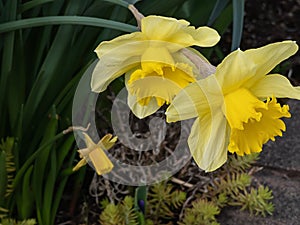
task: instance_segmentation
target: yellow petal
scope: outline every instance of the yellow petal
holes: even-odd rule
[[[172,66],[174,66],[174,62],[173,58],[168,50],[164,46],[168,45],[168,43],[163,42],[161,42],[166,44],[156,47],[150,47],[146,49],[141,58],[141,66],[144,73],[148,73],[155,72],[161,75],[163,74],[162,67],[166,64]]]
[[[217,66],[215,75],[216,77],[223,89],[224,94],[226,94],[239,88],[245,85],[245,83],[255,75],[256,71],[256,64],[250,60],[249,60],[245,54],[245,53],[240,50],[236,50],[230,54]]]
[[[284,42],[279,42],[270,44],[256,49],[250,49],[245,51],[244,53],[248,59],[255,63],[257,68],[255,72],[255,76],[259,76],[260,77],[267,74],[277,65],[281,62],[293,55],[297,52],[298,48],[297,44],[293,41],[282,41]]]
[[[256,96],[263,99],[266,99],[267,97],[274,96],[278,98],[291,98],[295,99],[300,100],[300,87],[293,87],[290,82],[287,78],[281,75],[275,74],[270,75],[264,76],[264,78],[255,83],[251,88],[251,92]]]
[[[97,63],[92,73],[91,83],[91,87],[92,91],[96,92],[100,92],[104,91],[111,82],[131,69],[140,65],[141,57],[142,53],[147,49],[148,43],[147,41],[131,41],[126,44],[122,45],[113,46],[113,47],[110,51],[106,51],[101,57]]]
[[[227,159],[227,153],[229,129],[228,129],[226,120],[220,110],[208,113],[199,118],[197,118],[193,126],[188,140],[188,144],[192,155],[195,161],[199,167],[207,172],[213,171],[217,169],[225,163]]]
[[[117,140],[117,139],[116,135],[114,138],[112,135],[113,134],[107,134],[98,142],[97,146],[104,150],[109,150],[112,146],[113,148],[113,146]]]
[[[207,101],[206,97],[201,88],[197,83],[192,83],[178,93],[175,97],[172,102],[167,109],[165,115],[166,113],[166,120],[168,123],[194,118],[203,114],[201,113],[206,113],[209,109],[209,105]]]
[[[72,170],[72,171],[76,171],[87,164],[87,160],[86,162],[85,158],[84,158],[80,160],[75,166]]]
[[[88,147],[86,148],[92,148],[97,145],[93,142],[93,141],[89,136],[87,133],[83,132],[84,137],[86,146]]]
[[[244,124],[249,122],[249,120],[254,120],[259,121],[263,114],[257,110],[261,108],[267,109],[265,103],[256,98],[248,89],[240,88],[235,91],[230,93],[225,96],[225,101],[223,107],[223,112],[226,117],[231,128],[235,128],[240,130],[244,130]]]
[[[212,75],[204,79],[200,80],[194,83],[192,83],[180,91],[173,100],[168,108],[166,112],[167,122],[174,122],[179,120],[183,120],[201,116],[208,113],[212,107],[217,107],[217,106],[221,108],[223,101],[223,94],[218,82],[215,77]]]
[[[111,161],[110,160],[101,148],[95,148],[89,155],[89,159],[92,165],[96,171],[98,175],[101,175],[110,172],[113,168],[114,167]]]
[[[187,47],[189,46],[196,45],[205,47],[209,47],[215,45],[219,41],[220,37],[217,32],[213,29],[208,27],[200,27],[196,30],[194,26],[189,26],[189,22],[182,20],[177,20],[173,18],[164,17],[158,16],[149,16],[142,19],[142,32],[146,35],[148,39],[166,41],[166,42],[175,43],[181,46],[181,48]]]
[[[128,60],[123,62],[115,62],[107,63],[106,65],[106,62],[102,60],[97,60],[97,63],[95,68],[93,72],[92,71],[91,86],[91,90],[98,93],[104,91],[111,82],[125,73],[131,69],[138,66],[139,64],[138,59],[136,58],[132,58]]]
[[[256,110],[262,115],[258,121],[254,120],[251,120],[244,124],[242,130],[234,128],[231,131],[230,139],[230,143],[228,147],[228,150],[233,153],[235,152],[239,155],[250,154],[254,152],[259,152],[262,150],[262,146],[270,139],[274,141],[276,136],[282,136],[282,131],[285,131],[286,128],[284,122],[279,118],[285,117],[289,117],[291,116],[287,109],[289,109],[287,105],[281,107],[279,103],[276,102],[276,98],[271,99],[273,100],[268,99],[266,103],[267,108],[260,108]]]
[[[164,70],[163,78],[166,79],[170,80],[173,82],[174,82],[182,88],[186,87],[189,83],[192,83],[196,81],[191,67],[187,64],[181,63],[177,63],[175,67],[165,67]]]
[[[120,47],[125,45],[129,47],[127,54],[128,56],[133,55],[137,55],[141,54],[141,49],[138,48],[138,45],[133,45],[132,43],[141,41],[145,40],[145,35],[140,32],[133,32],[135,33],[127,34],[115,38],[112,40],[108,41],[104,41],[99,44],[95,50],[96,55],[97,53],[98,58],[100,58],[107,54],[112,54],[109,52],[114,51]],[[123,57],[127,57],[124,54]]]
[[[187,46],[190,46],[195,45],[203,47],[209,47],[213,46],[219,42],[220,38],[220,37],[217,31],[213,29],[206,26],[203,26],[196,29],[193,27],[187,27],[184,31],[189,34],[192,38],[192,40],[191,42],[187,42],[183,43]],[[172,41],[174,42],[176,41],[180,43],[180,40],[179,40],[174,39],[176,38],[176,35]],[[181,41],[185,41],[183,40],[181,40]]]
[[[129,84],[128,83],[129,91],[131,94],[136,96],[138,101],[145,98],[152,97],[158,97],[163,99],[168,102],[172,102],[171,101],[176,94],[182,89],[179,85],[170,79],[166,79],[162,77],[156,76],[148,76],[144,78],[136,80]]]
[[[188,65],[182,64],[178,64],[173,67],[168,65],[156,64],[154,62],[156,68],[155,71],[149,73],[141,69],[136,70],[132,72],[128,73],[127,77],[130,77],[127,84],[127,87],[131,95],[134,95],[139,103],[147,103],[149,100],[149,98],[155,97],[158,105],[160,106],[165,103],[170,103],[175,95],[184,87],[190,83],[195,81],[195,78],[193,77],[192,70]],[[160,72],[161,74],[157,73],[156,71]],[[151,71],[153,69],[148,69]]]
[[[94,146],[90,148],[85,148],[77,150],[77,151],[79,154],[80,158],[83,158],[88,159],[88,156],[91,151],[93,151],[93,150],[95,146]]]
[[[144,17],[141,21],[141,30],[143,34],[145,34],[148,39],[168,41],[172,36],[177,34],[183,27],[187,27],[190,23],[184,20],[178,20],[174,18],[158,16],[146,16],[148,17]]]
[[[144,105],[140,104],[137,100],[137,98],[129,93],[128,94],[128,105],[133,113],[134,113],[134,115],[140,119],[142,119],[152,114],[157,111],[160,107],[157,103],[155,98],[149,98],[149,101]]]
[[[158,110],[161,107],[157,105],[155,98],[151,97],[149,97],[146,99],[142,99],[144,102],[145,100],[145,104],[141,104],[141,100],[140,98],[138,101],[138,98],[130,93],[130,91],[128,91],[127,103],[129,107],[134,114],[134,115],[140,119],[142,119],[152,114]],[[125,83],[127,90],[129,89],[128,84],[128,83],[131,78],[132,74],[134,71],[133,69],[125,74]],[[134,78],[131,79],[135,80]]]
[[[254,85],[257,81],[261,79],[278,64],[282,61],[294,54],[298,49],[298,47],[296,43],[292,41],[285,41],[283,42],[275,43],[259,48],[255,49],[251,49],[244,52],[240,50],[237,50],[228,55],[217,68],[216,72],[216,76],[223,88],[225,94],[234,90],[241,87],[248,88]]]

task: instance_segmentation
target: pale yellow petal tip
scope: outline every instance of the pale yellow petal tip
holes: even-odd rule
[[[108,150],[113,147],[115,143],[117,140],[117,136],[113,137],[113,135],[111,134],[107,134],[98,142],[97,146],[104,150]]]
[[[91,87],[91,91],[95,93],[99,93],[103,91],[104,90],[97,88],[99,87]]]
[[[86,165],[87,163],[85,159],[83,159],[79,161],[72,170],[73,172],[78,170],[82,167]]]
[[[295,51],[298,51],[299,47],[296,41],[290,40],[292,41],[288,41],[295,47]]]
[[[295,54],[298,51],[299,47],[296,41],[290,40],[284,40],[286,41],[272,43],[269,45],[289,45],[289,50],[291,51],[291,55]]]
[[[117,140],[117,136],[113,137],[113,135],[111,134],[106,134],[101,140],[102,144],[113,143],[115,143]]]
[[[114,137],[109,141],[115,143],[118,139],[118,137],[116,136]]]
[[[218,163],[215,165],[211,165],[207,167],[204,169],[203,170],[207,173],[213,172],[219,169],[226,161],[224,162]],[[202,169],[201,166],[200,168]]]
[[[179,120],[175,118],[179,116],[178,115],[179,114],[176,114],[174,115],[174,107],[172,107],[172,103],[167,109],[165,112],[166,118],[166,122],[169,123],[175,122]],[[176,117],[175,115],[176,115],[177,115]]]
[[[168,116],[166,118],[166,122],[169,123],[170,123],[177,122]]]

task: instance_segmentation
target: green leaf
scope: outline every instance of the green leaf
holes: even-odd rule
[[[26,219],[30,217],[34,209],[34,195],[36,194],[33,194],[32,187],[31,177],[33,170],[33,166],[30,166],[28,170],[26,172],[23,179],[22,191],[21,194],[18,199],[20,200],[17,205],[18,206],[21,219]]]
[[[53,156],[55,152],[52,145],[48,145],[46,149],[38,155],[35,160],[33,176],[33,188],[35,195],[35,199],[37,207],[38,221],[40,224],[44,224],[46,225],[50,223],[50,217],[51,203],[53,194],[52,190],[55,184],[56,167],[54,163],[55,163],[56,159],[55,155]],[[41,145],[45,143],[50,139],[51,140],[55,135],[57,131],[58,122],[55,107],[53,107],[50,120],[44,132],[44,137],[41,143]],[[50,203],[48,202],[50,197]]]
[[[53,0],[34,0],[26,2],[25,3],[21,5],[20,10],[22,13],[35,7],[51,2],[55,1]]]
[[[103,0],[114,4],[116,4],[122,6],[126,8],[128,8],[129,4],[128,2],[121,0]]]
[[[64,142],[58,147],[57,162],[57,168],[65,168],[71,165],[64,165],[64,162],[69,153],[71,154],[73,153],[69,151],[74,149],[73,144],[74,146],[74,140],[75,140],[73,135],[72,135],[70,136],[64,140]],[[73,152],[75,152],[74,154],[77,152],[75,151]]]
[[[55,198],[57,198],[61,199],[61,196],[59,196],[54,193],[57,176],[56,178],[57,171],[56,154],[56,149],[52,146],[49,156],[49,160],[48,164],[50,164],[49,166],[49,170],[45,172],[45,176],[47,177],[45,181],[45,185],[44,187],[42,186],[44,194],[43,195],[43,203],[42,210],[43,224],[48,224],[50,225],[54,224],[55,216],[57,214],[52,214],[52,204]]]
[[[208,20],[207,25],[210,26],[214,23],[214,21],[218,18],[225,8],[229,2],[229,0],[217,0],[213,9]]]
[[[98,18],[93,17],[75,16],[48,16],[46,17],[32,18],[2,23],[0,29],[0,33],[4,33],[20,29],[30,28],[34,27],[50,25],[61,25],[65,24],[78,25],[92,26],[97,27],[104,27],[123,31],[128,32],[132,32],[137,31],[137,28],[134,26],[119,22]]]
[[[141,1],[137,2],[136,6],[138,9],[142,9],[139,11],[146,16],[152,14],[157,14],[161,15],[170,16],[174,13],[174,9],[179,8],[182,6],[183,2],[187,1],[185,0],[179,0],[165,1],[157,0],[154,0],[150,1]]]
[[[11,130],[14,131],[17,125],[21,108],[25,101],[26,85],[26,72],[25,65],[23,60],[16,60],[25,57],[24,48],[22,36],[20,32],[16,32],[15,39],[15,48],[20,50],[14,52],[13,66],[12,67],[8,82],[7,97],[9,124]]]
[[[7,108],[7,101],[5,97],[7,96],[8,80],[9,77],[12,69],[13,59],[14,54],[13,53],[14,50],[15,34],[14,32],[11,32],[4,35],[2,40],[3,44],[3,52],[1,66],[0,89],[1,90],[0,97],[0,118],[6,118],[3,116],[7,113],[5,109]],[[17,15],[17,1],[7,1],[5,7],[4,5],[3,14],[1,20],[4,21],[8,21],[16,19]],[[6,126],[6,120],[2,120],[4,121],[1,121],[0,133],[0,137],[6,136],[4,134]],[[0,28],[0,30],[2,26],[1,24]]]
[[[140,224],[142,225],[145,224],[145,214],[147,202],[147,186],[139,186],[141,187],[137,187],[135,191],[135,197],[134,202],[135,208],[138,214],[139,225]]]
[[[232,40],[231,51],[233,51],[239,48],[242,36],[243,29],[244,11],[244,0],[232,0],[233,2],[233,29]]]
[[[68,152],[74,148],[72,147],[74,140],[74,136],[70,136],[64,143],[58,151],[59,152],[57,162],[57,167],[58,169],[67,168],[71,168],[76,154],[76,151],[70,152],[70,153]],[[66,184],[68,180],[69,176],[64,176],[63,172],[65,171],[61,170],[58,178],[60,179],[56,186],[55,197],[52,206],[52,211],[49,213],[52,215],[57,215],[57,212]],[[67,153],[69,157],[67,161],[66,160],[64,166],[62,166],[61,162],[67,155]]]
[[[23,176],[27,169],[34,161],[39,154],[41,152],[45,149],[51,144],[61,138],[65,135],[63,132],[61,132],[48,141],[42,145],[29,157],[18,171],[15,178],[13,183],[13,187],[14,187],[18,186]]]

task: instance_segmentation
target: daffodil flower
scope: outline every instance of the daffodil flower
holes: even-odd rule
[[[117,137],[112,137],[112,135],[110,134],[105,135],[97,144],[93,142],[91,138],[85,133],[83,133],[85,140],[86,148],[78,150],[80,157],[82,158],[78,163],[73,169],[73,171],[77,171],[80,167],[84,166],[88,163],[94,168],[98,175],[101,175],[110,172],[113,168],[114,167],[112,163],[104,151],[104,150],[108,150],[114,145],[117,140]]]
[[[171,102],[175,95],[184,87],[190,83],[195,82],[198,74],[194,74],[195,68],[191,62],[180,50],[194,45],[198,46],[207,47],[213,46],[219,41],[220,37],[216,31],[208,27],[201,27],[197,28],[190,26],[188,21],[159,16],[150,16],[144,17],[140,16],[140,31],[118,37],[110,41],[104,41],[95,50],[99,59],[100,59],[93,72],[91,82],[92,91],[97,92],[103,92],[111,82],[120,76],[125,73],[125,83],[128,90],[128,104],[134,114],[140,118],[146,117],[154,112],[165,103]]]
[[[196,118],[191,130],[188,142],[193,157],[200,168],[207,171],[214,171],[227,161],[227,152],[235,153],[239,155],[249,154],[261,151],[263,145],[269,140],[275,140],[275,136],[282,136],[282,132],[286,129],[285,125],[281,118],[287,118],[291,117],[288,105],[281,106],[278,102],[276,98],[291,98],[300,100],[300,87],[293,87],[287,78],[278,74],[271,74],[267,75],[275,66],[295,53],[298,49],[297,43],[290,41],[285,41],[271,44],[260,48],[243,51],[237,50],[228,55],[216,68],[216,72],[210,76],[195,83],[191,84],[178,93],[166,112],[168,122],[170,122],[192,118]]]

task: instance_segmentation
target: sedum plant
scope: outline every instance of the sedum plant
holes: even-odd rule
[[[194,201],[191,208],[186,208],[184,216],[181,222],[178,222],[178,225],[219,225],[219,224],[216,219],[216,215],[220,214],[220,209],[212,202],[207,202],[209,201],[205,200],[199,199],[201,200]]]
[[[182,205],[186,199],[186,193],[180,190],[176,190],[174,186],[170,184],[165,182],[161,182],[150,187],[148,194],[146,217],[152,220],[156,224],[162,224],[162,220],[172,220],[178,213],[178,209],[182,208]]]
[[[20,221],[16,221],[12,219],[3,219],[0,224],[3,225],[35,225],[37,224],[35,219],[31,219]]]
[[[258,158],[258,154],[252,155],[247,155],[243,157],[231,155],[228,162],[218,171],[211,177],[211,181],[205,184],[202,184],[203,188],[193,194],[188,197],[194,199],[190,204],[187,198],[188,193],[182,190],[182,187],[175,185],[169,181],[155,184],[148,187],[147,196],[145,203],[146,208],[144,213],[145,221],[141,223],[139,219],[140,208],[135,206],[133,197],[127,195],[119,204],[109,203],[107,199],[104,199],[101,204],[102,211],[99,218],[100,223],[104,225],[116,224],[157,224],[198,225],[218,225],[218,216],[224,207],[237,206],[242,210],[248,210],[250,214],[265,216],[273,213],[274,207],[271,201],[273,197],[272,192],[268,187],[260,186],[256,187],[252,185],[252,175],[248,174],[249,170]],[[135,198],[139,198],[136,194]]]
[[[123,200],[116,205],[112,203],[102,202],[102,206],[104,209],[102,213],[100,215],[99,220],[100,224],[107,225],[113,225],[117,224],[124,225],[139,225],[138,214],[138,213],[134,205],[134,198],[130,197],[131,196],[126,196]]]

